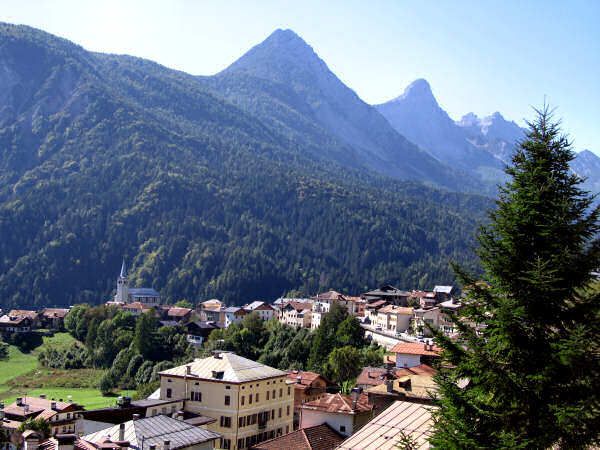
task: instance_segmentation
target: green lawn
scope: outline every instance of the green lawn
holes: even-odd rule
[[[1,362],[0,363],[0,391],[5,390],[1,386],[5,384],[10,379],[28,372],[36,368],[38,363],[37,356],[31,353],[26,354],[21,352],[17,347],[11,345],[9,349],[9,359]]]
[[[76,403],[83,406],[87,409],[93,409],[116,405],[118,395],[133,395],[136,391],[123,391],[113,396],[102,397],[100,391],[93,389],[69,388],[46,388],[42,389],[24,390],[19,392],[11,391],[11,396],[3,399],[6,405],[15,401],[16,397],[32,396],[37,397],[41,394],[45,394],[48,399],[53,397],[58,400],[68,401],[69,397]]]
[[[135,391],[124,391],[114,396],[103,397],[96,387],[103,371],[91,369],[65,370],[59,369],[38,368],[38,362],[37,357],[41,351],[42,345],[27,353],[22,353],[17,346],[9,346],[9,359],[0,363],[0,399],[6,404],[12,403],[17,397],[26,396],[38,396],[45,393],[48,398],[62,399],[66,401],[71,397],[73,401],[89,409],[98,408],[115,405],[118,395],[132,395]],[[67,333],[56,333],[53,337],[43,336],[43,348],[69,346],[76,340]]]

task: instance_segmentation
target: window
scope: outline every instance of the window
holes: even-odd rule
[[[226,386],[225,388],[226,390],[230,390],[231,388],[231,386]]]
[[[278,428],[277,431],[277,435],[280,436],[282,435],[282,428]]]
[[[276,397],[276,391],[274,388],[272,391],[272,396],[274,400]]]
[[[229,439],[221,438],[220,441],[220,448],[225,449],[230,449],[231,447],[231,440]]]
[[[171,388],[167,388],[166,393],[166,397],[168,398],[172,398],[172,390]]]
[[[157,414],[157,409],[153,409],[152,412],[152,416],[158,415]]]
[[[289,417],[290,413],[290,407],[291,406],[287,405],[286,410],[286,415],[288,415]]]
[[[252,394],[250,394],[248,398],[249,400],[249,404],[252,404],[253,398]]]
[[[167,413],[167,409],[166,407],[162,407],[161,410],[161,414],[166,415]]]
[[[286,425],[286,434],[290,433],[289,432],[289,425]]]
[[[224,399],[224,404],[226,405],[230,405],[230,396],[228,395],[226,395]]]
[[[288,397],[291,393],[291,388],[292,387],[288,386],[287,391],[287,392]]]
[[[175,413],[176,409],[177,408],[173,405],[172,407],[171,405],[171,414]]]
[[[281,418],[282,416],[282,408],[279,408],[278,411],[278,418]]]
[[[231,417],[227,416],[221,416],[220,419],[220,426],[224,428],[230,428],[231,426]]]
[[[279,391],[279,396],[280,398],[283,397],[283,390],[281,387]]]
[[[67,413],[66,418],[69,419],[70,419],[70,413]]]
[[[241,396],[241,405],[244,406],[245,402],[245,396]]]
[[[172,381],[172,379],[167,379],[167,382],[171,383]]]
[[[274,420],[275,418],[275,411],[276,410],[272,409],[271,414],[271,420]]]
[[[202,393],[197,391],[192,391],[191,394],[191,400],[194,401],[201,402],[202,400]]]
[[[242,416],[238,418],[238,427],[240,428],[244,426],[245,426],[245,416]]]
[[[240,449],[244,448],[244,439],[242,438],[240,439],[238,439],[238,449]]]
[[[66,426],[63,426],[62,430],[64,434],[66,431]]]
[[[256,393],[256,396],[255,401],[258,402],[259,402],[259,393]]]
[[[268,391],[267,390],[266,397],[267,402],[269,400],[269,396],[270,392]]]
[[[340,425],[340,432],[344,432],[346,431],[346,427],[344,425]]]

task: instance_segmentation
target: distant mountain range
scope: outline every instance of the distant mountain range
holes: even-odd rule
[[[472,270],[479,270],[473,253],[475,225],[486,220],[485,212],[494,206],[491,197],[519,127],[498,117],[480,119],[470,114],[455,124],[437,104],[426,82],[419,79],[399,99],[373,108],[338,79],[302,39],[289,30],[278,30],[215,77],[195,77],[137,57],[92,53],[70,42],[28,27],[0,23],[0,308],[106,302],[112,295],[123,256],[129,261],[132,286],[153,286],[168,303],[185,298],[194,301],[217,297],[232,305],[282,295],[310,295],[328,287],[355,294],[383,283],[411,289],[455,282],[448,261],[453,260]],[[590,175],[597,173],[596,157],[588,151],[573,170]]]
[[[447,165],[467,171],[475,178],[487,184],[490,190],[496,185],[505,181],[504,166],[510,162],[518,141],[524,138],[526,130],[517,125],[514,121],[506,121],[498,111],[489,117],[479,118],[473,113],[468,113],[456,122],[439,106],[427,81],[423,79],[418,79],[409,85],[401,96],[375,107],[397,131]],[[593,192],[600,192],[600,158],[591,152],[584,151],[577,154],[572,164],[572,170],[586,179],[585,188]]]

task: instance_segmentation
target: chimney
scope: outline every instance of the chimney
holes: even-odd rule
[[[183,421],[184,419],[184,411],[181,410],[177,412],[177,419]]]
[[[170,441],[168,440],[164,440],[163,443],[163,450],[169,450],[170,448]]]
[[[135,421],[139,419],[140,418],[140,414],[133,414],[132,420]]]
[[[125,428],[125,424],[123,423],[122,422],[119,426],[119,431],[118,440],[120,441],[124,441]]]
[[[51,408],[52,410],[56,410],[57,408],[56,402],[54,401],[52,401],[51,404]]]
[[[427,351],[428,349],[428,345],[426,342],[424,345],[424,350]]]
[[[301,376],[297,376],[296,379],[297,383],[300,384],[301,384],[301,380],[302,380]]]
[[[156,450],[156,445],[152,444],[154,445],[150,445],[149,447],[149,450]]]
[[[23,401],[22,397],[18,397],[17,396],[16,401],[17,406],[21,406],[23,405]]]
[[[393,380],[386,380],[386,392],[391,393],[393,392]]]
[[[353,409],[356,409],[357,403],[358,400],[362,391],[362,388],[358,387],[356,387],[352,389],[352,401],[353,399],[352,405]]]
[[[187,375],[191,375],[191,365],[186,365],[186,373]]]
[[[40,394],[39,397],[41,399],[46,399],[46,395],[44,394]]]
[[[3,422],[5,413],[4,412],[3,410],[0,410],[0,422]]]
[[[0,409],[4,409],[4,402],[2,402],[4,401],[0,402]]]

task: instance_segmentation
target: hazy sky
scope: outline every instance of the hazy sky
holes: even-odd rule
[[[118,0],[0,0],[0,21],[29,25],[71,40],[89,50],[128,54],[151,59],[169,67],[195,74],[210,75],[222,70],[254,45],[262,41],[276,28],[291,28],[312,46],[333,72],[366,102],[380,103],[400,95],[408,84],[416,78],[427,78],[440,105],[456,120],[471,110],[481,116],[500,111],[505,118],[522,123],[523,118],[532,118],[531,106],[541,106],[545,99],[557,109],[557,116],[563,119],[563,129],[570,134],[577,151],[587,148],[600,155],[598,132],[600,121],[600,1],[521,1],[429,1],[425,0],[359,1],[284,1]]]

